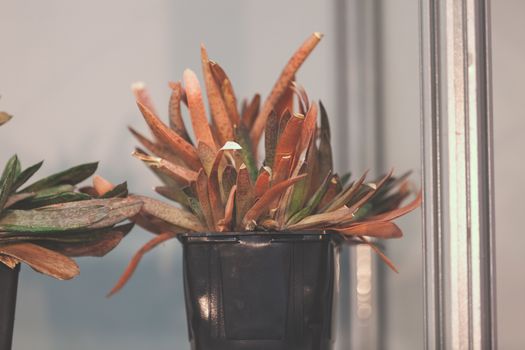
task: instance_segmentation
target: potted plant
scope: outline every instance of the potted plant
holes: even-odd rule
[[[178,203],[179,208],[151,198],[135,196],[145,203],[135,221],[157,235],[135,255],[110,295],[119,290],[129,278],[143,255],[161,242],[177,237],[183,245],[184,288],[190,341],[194,350],[215,349],[331,349],[333,340],[332,312],[337,295],[338,253],[342,242],[369,244],[391,268],[395,267],[369,239],[401,238],[402,232],[392,221],[420,205],[420,194],[405,207],[399,206],[411,193],[406,174],[396,178],[390,173],[368,182],[365,174],[350,182],[350,175],[338,176],[333,170],[329,123],[325,108],[311,100],[302,87],[295,82],[296,72],[321,39],[321,34],[315,32],[300,47],[289,60],[266,100],[261,104],[259,95],[242,102],[239,110],[232,84],[222,67],[208,58],[205,47],[201,47],[201,61],[212,124],[206,117],[202,91],[195,74],[189,69],[183,73],[183,82],[170,82],[169,126],[160,119],[143,84],[132,85],[138,106],[154,137],[150,139],[132,128],[129,129],[142,145],[132,153],[158,175],[164,185],[154,188],[161,195]],[[189,110],[195,139],[191,139],[182,118],[182,104]],[[264,156],[260,157],[257,149],[264,133]]]
[[[97,163],[83,164],[52,175],[26,186],[26,182],[41,168],[42,161],[23,170],[16,154],[9,159],[0,177],[0,350],[7,350],[11,348],[17,289],[20,264],[24,263],[39,272],[61,280],[71,279],[79,273],[79,269],[72,257],[87,256],[103,256],[113,249],[132,228],[133,223],[117,225],[140,211],[142,202],[136,198],[128,198],[126,182],[115,187],[98,175],[93,178],[94,185],[77,189],[77,184],[90,177],[97,170]],[[0,112],[0,126],[12,118],[4,112]]]

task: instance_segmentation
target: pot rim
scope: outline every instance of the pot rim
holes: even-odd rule
[[[342,243],[345,239],[339,233],[328,233],[323,230],[317,230],[313,231],[255,231],[233,232],[199,232],[185,233],[177,235],[178,240],[183,244],[200,243],[210,243],[214,242],[227,243],[238,243],[242,241],[255,239],[256,240],[265,240],[271,242],[306,242],[330,240],[336,244]]]

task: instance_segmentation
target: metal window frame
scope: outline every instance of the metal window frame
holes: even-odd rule
[[[496,331],[494,213],[492,114],[490,22],[489,0],[420,0],[421,95],[422,109],[422,154],[424,202],[423,207],[424,237],[425,348],[429,350],[442,349],[497,349]]]
[[[372,170],[371,177],[378,176],[386,170],[383,157],[384,139],[382,116],[382,34],[382,0],[336,0],[334,4],[335,13],[336,69],[340,77],[337,81],[336,93],[337,109],[335,114],[341,116],[338,120],[337,128],[333,134],[340,149],[347,151],[338,154],[337,163],[346,170],[350,169],[359,174],[368,169]],[[384,332],[386,317],[386,300],[384,292],[384,281],[385,267],[367,246],[350,247],[348,253],[343,255],[344,272],[350,274],[350,279],[342,279],[348,286],[348,294],[342,294],[342,307],[349,310],[348,331],[342,334],[344,339],[338,339],[337,349],[386,349]]]

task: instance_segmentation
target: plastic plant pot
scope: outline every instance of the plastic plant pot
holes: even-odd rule
[[[0,350],[10,350],[12,343],[13,329],[15,312],[17,291],[19,270],[20,270],[20,263],[13,270],[0,262]]]
[[[245,233],[209,233],[180,235],[179,239],[183,245],[185,299],[190,342],[192,350],[328,350],[333,348],[334,336],[334,313],[339,284],[339,256],[341,239],[338,235],[326,234],[319,232],[249,232]]]

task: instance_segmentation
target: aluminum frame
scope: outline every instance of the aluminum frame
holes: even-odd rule
[[[336,92],[337,109],[336,114],[340,116],[334,135],[339,148],[348,151],[338,155],[337,163],[359,174],[370,168],[372,177],[385,173],[383,154],[384,146],[384,138],[382,116],[382,45],[381,0],[335,0],[336,65],[338,78]],[[338,349],[386,349],[383,329],[385,325],[386,299],[384,293],[384,279],[385,267],[367,246],[351,247],[348,257],[343,255],[342,263],[346,264],[352,278],[348,281],[349,295],[344,294],[340,296],[350,298],[341,305],[349,309],[350,319],[345,321],[350,322],[348,332],[338,345]]]
[[[489,0],[420,0],[421,95],[422,107],[423,180],[424,200],[423,206],[424,238],[425,348],[429,350],[444,349],[497,349],[495,287],[493,160],[490,23]]]

